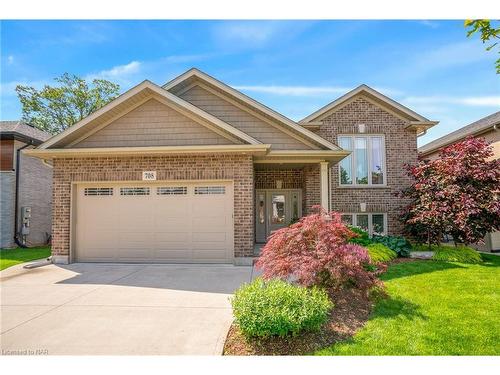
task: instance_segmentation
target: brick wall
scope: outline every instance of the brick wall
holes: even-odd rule
[[[303,189],[303,173],[302,169],[259,169],[255,171],[255,189],[276,189],[276,181],[281,180],[283,189]]]
[[[365,124],[366,128],[365,134],[385,134],[386,162],[386,172],[387,188],[340,188],[338,178],[338,165],[332,166],[331,181],[331,201],[332,209],[342,212],[360,212],[360,202],[367,202],[367,212],[382,212],[387,213],[388,221],[388,231],[392,234],[397,234],[401,232],[402,227],[398,217],[403,202],[393,194],[410,184],[404,166],[406,164],[414,164],[417,159],[417,139],[415,131],[404,129],[407,122],[361,97],[357,97],[343,107],[323,119],[323,124],[317,134],[332,142],[337,144],[337,135],[342,134],[356,134],[358,130],[357,124]]]
[[[311,207],[315,205],[321,205],[321,189],[320,172],[320,168],[319,164],[312,164],[304,167],[304,190],[303,211],[305,215],[312,213]]]
[[[249,257],[253,255],[254,232],[254,175],[252,157],[241,155],[183,155],[181,156],[121,157],[93,158],[75,158],[55,159],[53,173],[53,199],[52,254],[58,256],[69,256],[70,227],[70,206],[71,182],[80,181],[136,181],[142,179],[142,170],[157,170],[157,180],[183,180],[228,179],[234,180],[234,245],[235,257]]]

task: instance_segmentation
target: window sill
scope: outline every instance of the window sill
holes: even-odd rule
[[[350,185],[337,185],[337,188],[344,189],[389,189],[391,188],[387,185],[354,185],[348,186]]]

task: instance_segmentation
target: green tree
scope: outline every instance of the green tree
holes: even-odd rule
[[[477,33],[480,33],[480,38],[483,43],[491,43],[486,48],[487,51],[490,51],[498,45],[498,41],[495,40],[500,39],[500,28],[496,28],[491,26],[491,21],[486,19],[478,19],[474,20],[466,20],[463,25],[468,29],[467,34],[467,38]],[[498,58],[495,63],[496,69],[497,74],[500,74],[500,58]],[[498,52],[500,56],[500,49]]]
[[[56,134],[68,128],[108,103],[119,95],[119,85],[103,79],[94,79],[90,84],[84,79],[70,73],[65,73],[59,77],[54,79],[59,85],[55,86],[45,85],[42,89],[38,90],[30,86],[17,85],[16,91],[22,105],[22,120],[42,130]]]

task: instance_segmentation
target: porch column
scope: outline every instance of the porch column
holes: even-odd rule
[[[325,161],[321,162],[320,163],[320,199],[321,205],[327,212],[329,208],[329,203],[328,180],[328,169],[329,163]]]

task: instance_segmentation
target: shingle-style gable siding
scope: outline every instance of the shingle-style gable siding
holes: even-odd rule
[[[394,234],[400,233],[402,228],[398,219],[403,203],[394,193],[408,186],[410,181],[406,174],[405,164],[414,164],[417,160],[417,137],[415,132],[405,129],[407,122],[360,96],[352,99],[349,103],[325,117],[317,133],[331,142],[337,143],[338,134],[357,134],[358,130],[357,124],[365,124],[366,130],[365,134],[383,134],[385,138],[387,179],[387,187],[367,188],[339,188],[338,165],[331,166],[331,202],[333,210],[344,212],[360,212],[360,203],[367,203],[367,212],[380,212],[387,213],[389,233]]]
[[[228,123],[249,135],[266,144],[272,144],[273,149],[291,150],[289,149],[302,150],[318,149],[318,147],[311,147],[247,112],[239,108],[231,103],[199,86],[195,86],[180,95],[183,99]]]
[[[83,148],[96,147],[123,147],[146,146],[173,146],[196,145],[216,145],[235,144],[233,142],[154,99],[151,99],[75,145],[73,147]]]

